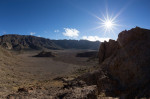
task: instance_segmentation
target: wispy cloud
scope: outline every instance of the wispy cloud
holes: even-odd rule
[[[92,41],[99,41],[104,42],[105,41],[109,41],[110,38],[101,38],[97,36],[83,36],[82,39]]]
[[[37,33],[33,32],[30,32],[30,35],[35,35]]]
[[[58,30],[54,30],[54,32],[58,33],[60,31]]]
[[[65,32],[63,32],[64,37],[65,36],[72,37],[78,37],[80,32],[76,29],[70,28],[64,28]]]

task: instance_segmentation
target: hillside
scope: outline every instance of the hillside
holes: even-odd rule
[[[17,50],[26,49],[24,50],[29,49],[33,49],[35,50],[47,48],[45,49],[60,49],[60,47],[59,47],[51,41],[51,40],[39,37],[32,36],[26,35],[2,35],[4,36],[0,36],[0,45],[3,47],[7,49],[12,49]]]
[[[0,45],[5,48],[7,49],[20,50],[25,49],[23,50],[35,49],[33,50],[48,49],[89,49],[98,50],[100,43],[99,41],[95,42],[93,42],[85,40],[78,40],[80,41],[76,40],[52,40],[40,37],[33,36],[27,35],[2,35],[4,36],[0,36]]]

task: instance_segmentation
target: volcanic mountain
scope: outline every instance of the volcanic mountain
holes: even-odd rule
[[[35,50],[44,49],[91,49],[98,50],[100,43],[99,41],[93,42],[85,40],[78,40],[80,41],[76,40],[52,40],[40,37],[33,36],[29,35],[2,35],[4,36],[0,36],[0,45],[5,48],[7,49],[20,50],[27,50],[31,49]]]

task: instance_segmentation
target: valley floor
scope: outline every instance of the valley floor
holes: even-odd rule
[[[80,52],[84,52],[88,50],[48,50],[55,54],[56,57],[32,57],[35,55],[39,53],[41,51],[23,51],[19,53],[17,52],[12,52],[13,54],[13,59],[10,61],[13,61],[9,64],[4,64],[5,71],[4,69],[3,73],[4,73],[1,78],[0,83],[1,83],[0,90],[0,98],[6,98],[9,94],[9,98],[11,98],[11,94],[16,93],[19,91],[26,91],[26,88],[31,88],[29,87],[35,88],[35,86],[37,90],[37,87],[45,90],[47,87],[48,91],[41,91],[46,93],[44,94],[48,94],[50,93],[48,92],[52,90],[54,91],[54,89],[56,90],[60,88],[64,85],[64,81],[63,83],[62,80],[58,80],[62,78],[72,79],[80,75],[93,69],[93,67],[97,65],[98,64],[97,62],[93,60],[89,62],[89,58],[86,58],[76,57],[76,54]]]

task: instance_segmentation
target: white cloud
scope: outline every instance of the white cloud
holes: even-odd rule
[[[60,31],[58,30],[54,30],[55,33],[56,31],[56,33]]]
[[[110,38],[101,38],[97,36],[83,36],[82,39],[92,41],[99,41],[104,42],[105,41],[109,41]]]
[[[76,29],[68,28],[64,28],[65,32],[63,32],[64,37],[65,36],[72,37],[78,37],[79,35],[79,31]]]
[[[35,35],[37,33],[33,32],[30,32],[30,35]]]

